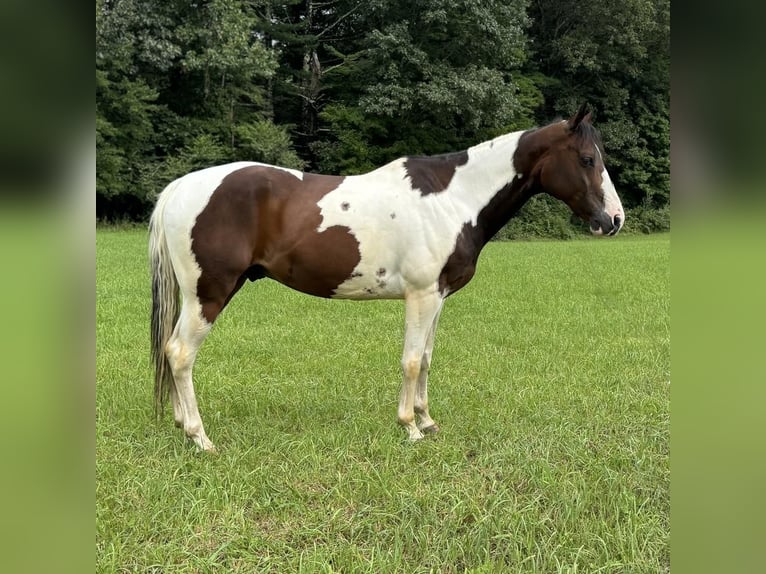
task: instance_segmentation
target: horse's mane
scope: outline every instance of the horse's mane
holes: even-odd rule
[[[603,150],[603,146],[600,131],[589,123],[581,122],[574,131],[580,141],[585,142],[591,141],[599,147],[599,149]]]

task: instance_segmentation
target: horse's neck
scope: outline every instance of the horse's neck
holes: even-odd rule
[[[492,190],[496,191],[504,186],[512,180],[516,174],[513,163],[513,157],[517,149],[519,140],[524,132],[513,132],[479,144],[468,149],[469,162],[461,169],[461,174],[466,174],[474,184],[482,187],[482,193],[492,194]]]
[[[525,183],[527,174],[517,173],[513,162],[520,138],[524,132],[520,131],[501,136],[493,140],[476,145],[468,150],[469,161],[457,171],[453,195],[453,201],[469,201],[476,206],[476,214],[473,223],[474,240],[482,247],[491,237],[516,214],[531,196]]]

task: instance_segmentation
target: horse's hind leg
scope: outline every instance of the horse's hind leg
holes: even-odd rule
[[[175,426],[179,428],[183,428],[184,424],[184,415],[183,410],[178,393],[176,389],[175,382],[169,386],[169,394],[173,410]]]
[[[185,297],[177,324],[171,337],[168,341],[166,347],[166,353],[172,370],[175,383],[175,389],[171,389],[171,398],[173,402],[175,423],[181,423],[186,435],[193,440],[200,449],[207,451],[214,451],[215,447],[206,435],[198,409],[192,378],[192,371],[197,352],[209,331],[212,325],[202,316],[201,307],[196,299],[190,299]],[[181,417],[178,416],[177,407],[180,411]]]
[[[173,402],[176,424],[184,429],[185,434],[194,441],[199,448],[206,451],[215,451],[215,447],[206,435],[198,408],[192,378],[192,370],[198,350],[212,327],[213,322],[246,280],[246,276],[230,273],[217,281],[206,284],[203,295],[205,302],[200,302],[200,294],[185,293],[179,318],[173,334],[166,347],[167,355],[173,371],[175,386],[170,395]],[[180,411],[176,411],[176,399]]]

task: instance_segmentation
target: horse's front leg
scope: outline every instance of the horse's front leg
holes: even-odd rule
[[[420,370],[417,383],[414,406],[414,410],[418,417],[418,427],[422,433],[437,433],[439,428],[435,421],[430,417],[428,402],[428,378],[432,357],[436,330],[441,312],[442,305],[440,304],[430,328],[421,362]]]
[[[423,438],[423,434],[415,421],[415,411],[417,403],[423,426],[423,411],[428,421],[427,398],[427,391],[425,398],[425,409],[423,409],[422,395],[416,393],[424,362],[426,349],[433,330],[435,320],[439,313],[443,300],[436,285],[431,289],[407,293],[406,299],[405,324],[405,337],[401,366],[402,364],[403,380],[398,410],[398,421],[407,430],[410,440],[417,440]],[[430,362],[430,353],[426,362]]]

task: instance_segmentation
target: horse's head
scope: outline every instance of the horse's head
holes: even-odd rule
[[[517,172],[530,175],[529,183],[535,190],[544,192],[566,203],[574,213],[588,223],[594,235],[616,235],[624,223],[625,219],[623,207],[604,164],[601,141],[598,132],[591,124],[591,115],[584,104],[575,115],[568,120],[555,123],[525,134],[518,145],[521,153],[517,162]]]

